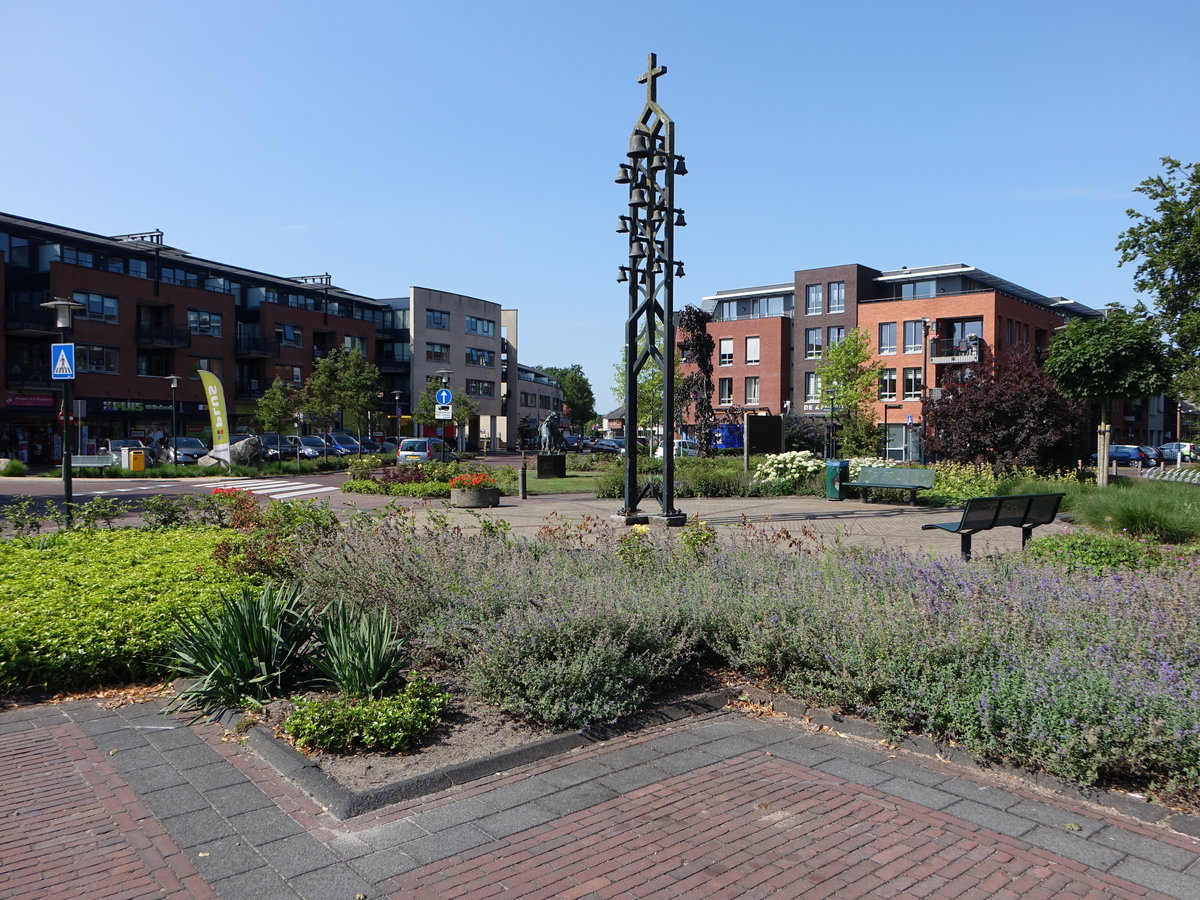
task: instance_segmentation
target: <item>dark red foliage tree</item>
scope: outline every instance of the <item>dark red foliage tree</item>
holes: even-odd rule
[[[926,449],[937,458],[951,461],[990,465],[997,473],[1023,466],[1045,471],[1073,466],[1080,451],[1086,419],[1082,405],[1062,396],[1031,351],[1010,351],[999,362],[987,351],[979,365],[963,370],[958,378],[943,385],[940,399],[925,402]]]
[[[696,366],[696,371],[677,380],[676,405],[682,416],[689,407],[693,410],[696,423],[696,431],[694,438],[698,444],[701,457],[710,455],[712,447],[715,416],[712,404],[715,342],[706,329],[712,318],[711,314],[688,304],[679,315],[677,320],[678,344],[681,360]]]

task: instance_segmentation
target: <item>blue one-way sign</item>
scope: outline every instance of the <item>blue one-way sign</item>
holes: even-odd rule
[[[52,380],[75,380],[75,345],[71,343],[56,343],[51,345],[51,374]]]
[[[452,393],[449,389],[443,388],[437,391],[435,395],[435,400],[438,405],[447,405],[451,404],[453,398]]]

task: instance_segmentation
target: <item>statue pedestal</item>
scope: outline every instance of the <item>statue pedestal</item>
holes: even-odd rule
[[[566,457],[564,453],[538,453],[537,458],[537,475],[539,479],[546,478],[566,478]]]

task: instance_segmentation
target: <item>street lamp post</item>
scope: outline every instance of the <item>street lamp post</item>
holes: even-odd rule
[[[179,383],[179,376],[175,375],[164,376],[170,381],[171,393],[171,417],[172,421],[171,442],[172,452],[175,453],[175,449],[177,445],[178,432],[177,423],[177,390]]]
[[[927,436],[926,423],[926,401],[928,393],[928,379],[929,339],[931,327],[931,319],[922,317],[923,338],[922,343],[923,355],[921,375],[920,412],[921,416],[920,431],[920,461],[923,466],[926,462],[926,440]]]
[[[625,371],[624,375],[626,436],[624,506],[618,516],[630,525],[644,520],[637,505],[653,487],[652,481],[639,490],[636,430],[639,417],[637,398],[637,378],[646,365],[659,365],[663,374],[664,393],[662,423],[674,424],[674,363],[676,350],[674,336],[674,278],[684,276],[683,263],[674,256],[674,227],[686,225],[683,210],[675,207],[674,177],[688,174],[683,157],[675,151],[675,123],[657,103],[656,80],[667,73],[666,66],[658,66],[656,54],[648,54],[647,69],[637,80],[647,86],[646,102],[632,132],[626,161],[619,166],[616,182],[628,186],[628,214],[619,217],[617,232],[628,235],[628,264],[620,267],[617,282],[628,282],[628,312],[625,337]],[[682,525],[687,517],[674,508],[674,453],[663,452],[661,515],[667,525]]]
[[[453,370],[445,369],[438,369],[435,373],[439,378],[443,387],[449,387],[450,383],[450,376],[454,375]],[[440,447],[441,451],[441,461],[445,463],[445,448],[446,444],[444,430]]]
[[[402,392],[398,389],[391,391],[394,403],[396,423],[397,447],[401,440],[401,410],[400,399]]]
[[[68,377],[59,376],[63,381],[62,423],[63,431],[62,473],[65,520],[69,528],[72,522],[73,493],[72,488],[72,458],[71,421],[73,417],[73,408],[72,387],[74,376],[73,370]],[[41,306],[54,310],[56,318],[56,327],[59,331],[62,343],[67,344],[67,336],[72,327],[73,311],[84,308],[82,304],[70,298],[56,297]],[[52,359],[51,365],[53,373],[56,362]]]

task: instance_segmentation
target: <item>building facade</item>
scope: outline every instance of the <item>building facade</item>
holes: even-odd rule
[[[298,386],[308,379],[316,361],[336,348],[359,349],[382,373],[381,411],[371,430],[388,436],[418,432],[411,419],[415,397],[439,371],[449,371],[450,387],[477,402],[481,417],[471,431],[506,439],[504,400],[507,369],[517,370],[515,351],[505,351],[499,304],[415,286],[402,299],[382,300],[353,293],[334,285],[329,275],[282,277],[198,257],[166,244],[162,232],[107,236],[0,213],[0,290],[4,298],[0,360],[0,452],[35,462],[53,462],[61,443],[61,387],[50,378],[50,345],[64,338],[76,345],[75,416],[80,450],[86,452],[111,437],[142,437],[170,425],[173,402],[180,433],[208,437],[208,416],[198,372],[211,371],[224,383],[235,430],[254,428],[255,403],[276,377]],[[70,335],[60,334],[45,303],[59,297],[79,303]]]
[[[713,404],[719,418],[735,421],[744,414],[784,412],[809,417],[822,424],[831,418],[818,371],[830,348],[856,327],[866,332],[875,360],[882,366],[875,417],[885,427],[887,455],[899,459],[920,459],[924,403],[953,380],[966,377],[982,360],[1026,348],[1040,354],[1047,350],[1054,331],[1072,319],[1096,317],[1103,313],[1072,301],[1040,294],[973,266],[956,264],[884,271],[854,264],[798,270],[790,283],[721,291],[702,300],[702,307],[714,317],[707,328],[715,344]],[[1172,404],[1160,397],[1113,406],[1114,441],[1159,444],[1174,437]]]

